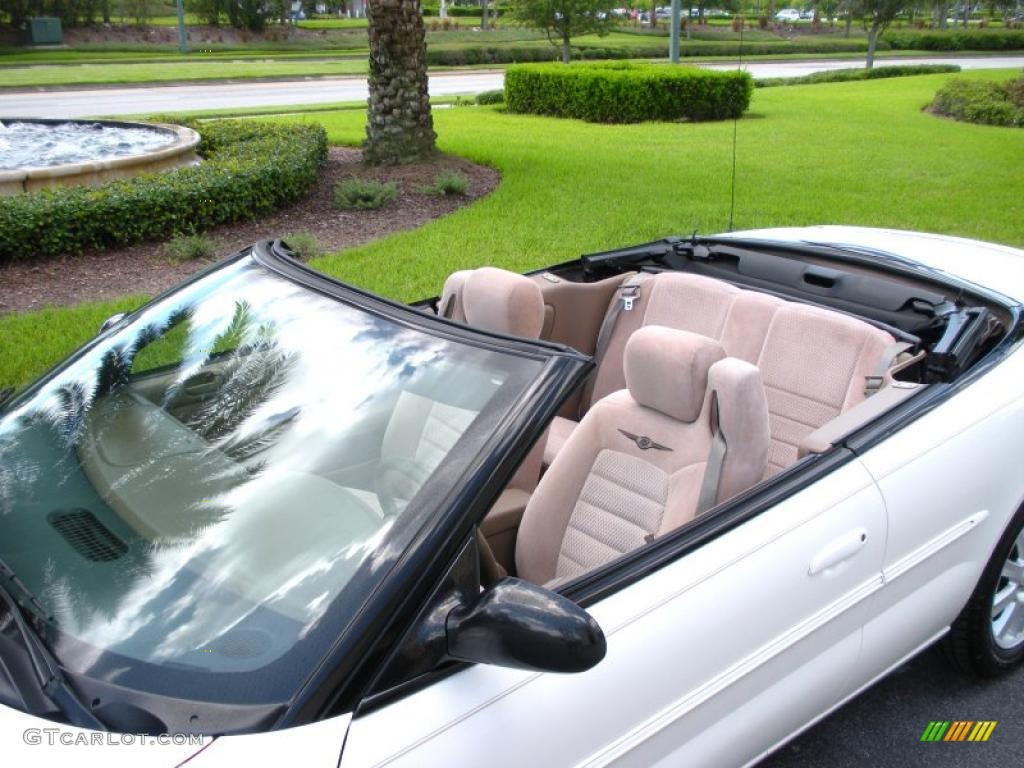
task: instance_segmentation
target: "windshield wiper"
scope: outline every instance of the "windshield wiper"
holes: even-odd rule
[[[103,731],[107,730],[106,725],[94,715],[64,678],[57,661],[25,617],[21,607],[4,582],[0,580],[0,600],[7,605],[12,620],[21,635],[32,666],[36,673],[38,689],[64,713],[70,724],[79,727]],[[17,584],[17,579],[7,565],[0,560],[0,569],[5,579]]]

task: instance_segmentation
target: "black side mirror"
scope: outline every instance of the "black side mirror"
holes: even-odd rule
[[[126,313],[123,312],[117,313],[107,318],[101,325],[99,329],[99,333],[103,333],[123,319],[126,315]]]
[[[586,611],[565,597],[528,582],[512,577],[501,580],[482,593],[472,605],[458,605],[448,614],[445,624],[448,657],[461,660],[524,669],[557,672],[580,672],[589,669],[602,660],[606,652],[606,642],[602,629]]]

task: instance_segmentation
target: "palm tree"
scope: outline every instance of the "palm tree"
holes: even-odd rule
[[[429,102],[426,60],[425,33],[419,0],[368,0],[367,15],[369,23],[369,94],[367,136],[364,146],[364,162],[375,165],[408,163],[423,159],[434,151],[436,139]]]

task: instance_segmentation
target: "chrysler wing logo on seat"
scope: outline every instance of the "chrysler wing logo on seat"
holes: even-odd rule
[[[638,436],[620,428],[617,430],[626,437],[636,443],[637,447],[641,450],[645,450],[652,449],[664,451],[673,451],[668,447],[655,442],[646,436]]]

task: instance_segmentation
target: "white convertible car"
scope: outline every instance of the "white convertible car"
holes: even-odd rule
[[[404,307],[334,281],[299,265],[280,242],[256,244],[125,317],[112,317],[94,340],[2,407],[0,421],[0,694],[4,765],[39,763],[42,743],[76,764],[379,766],[740,766],[752,764],[944,635],[951,660],[981,675],[996,675],[1024,657],[1024,401],[1021,305],[1024,294],[1024,251],[973,241],[896,231],[814,226],[666,240],[580,258],[524,277],[490,267],[454,273],[439,298]]]

